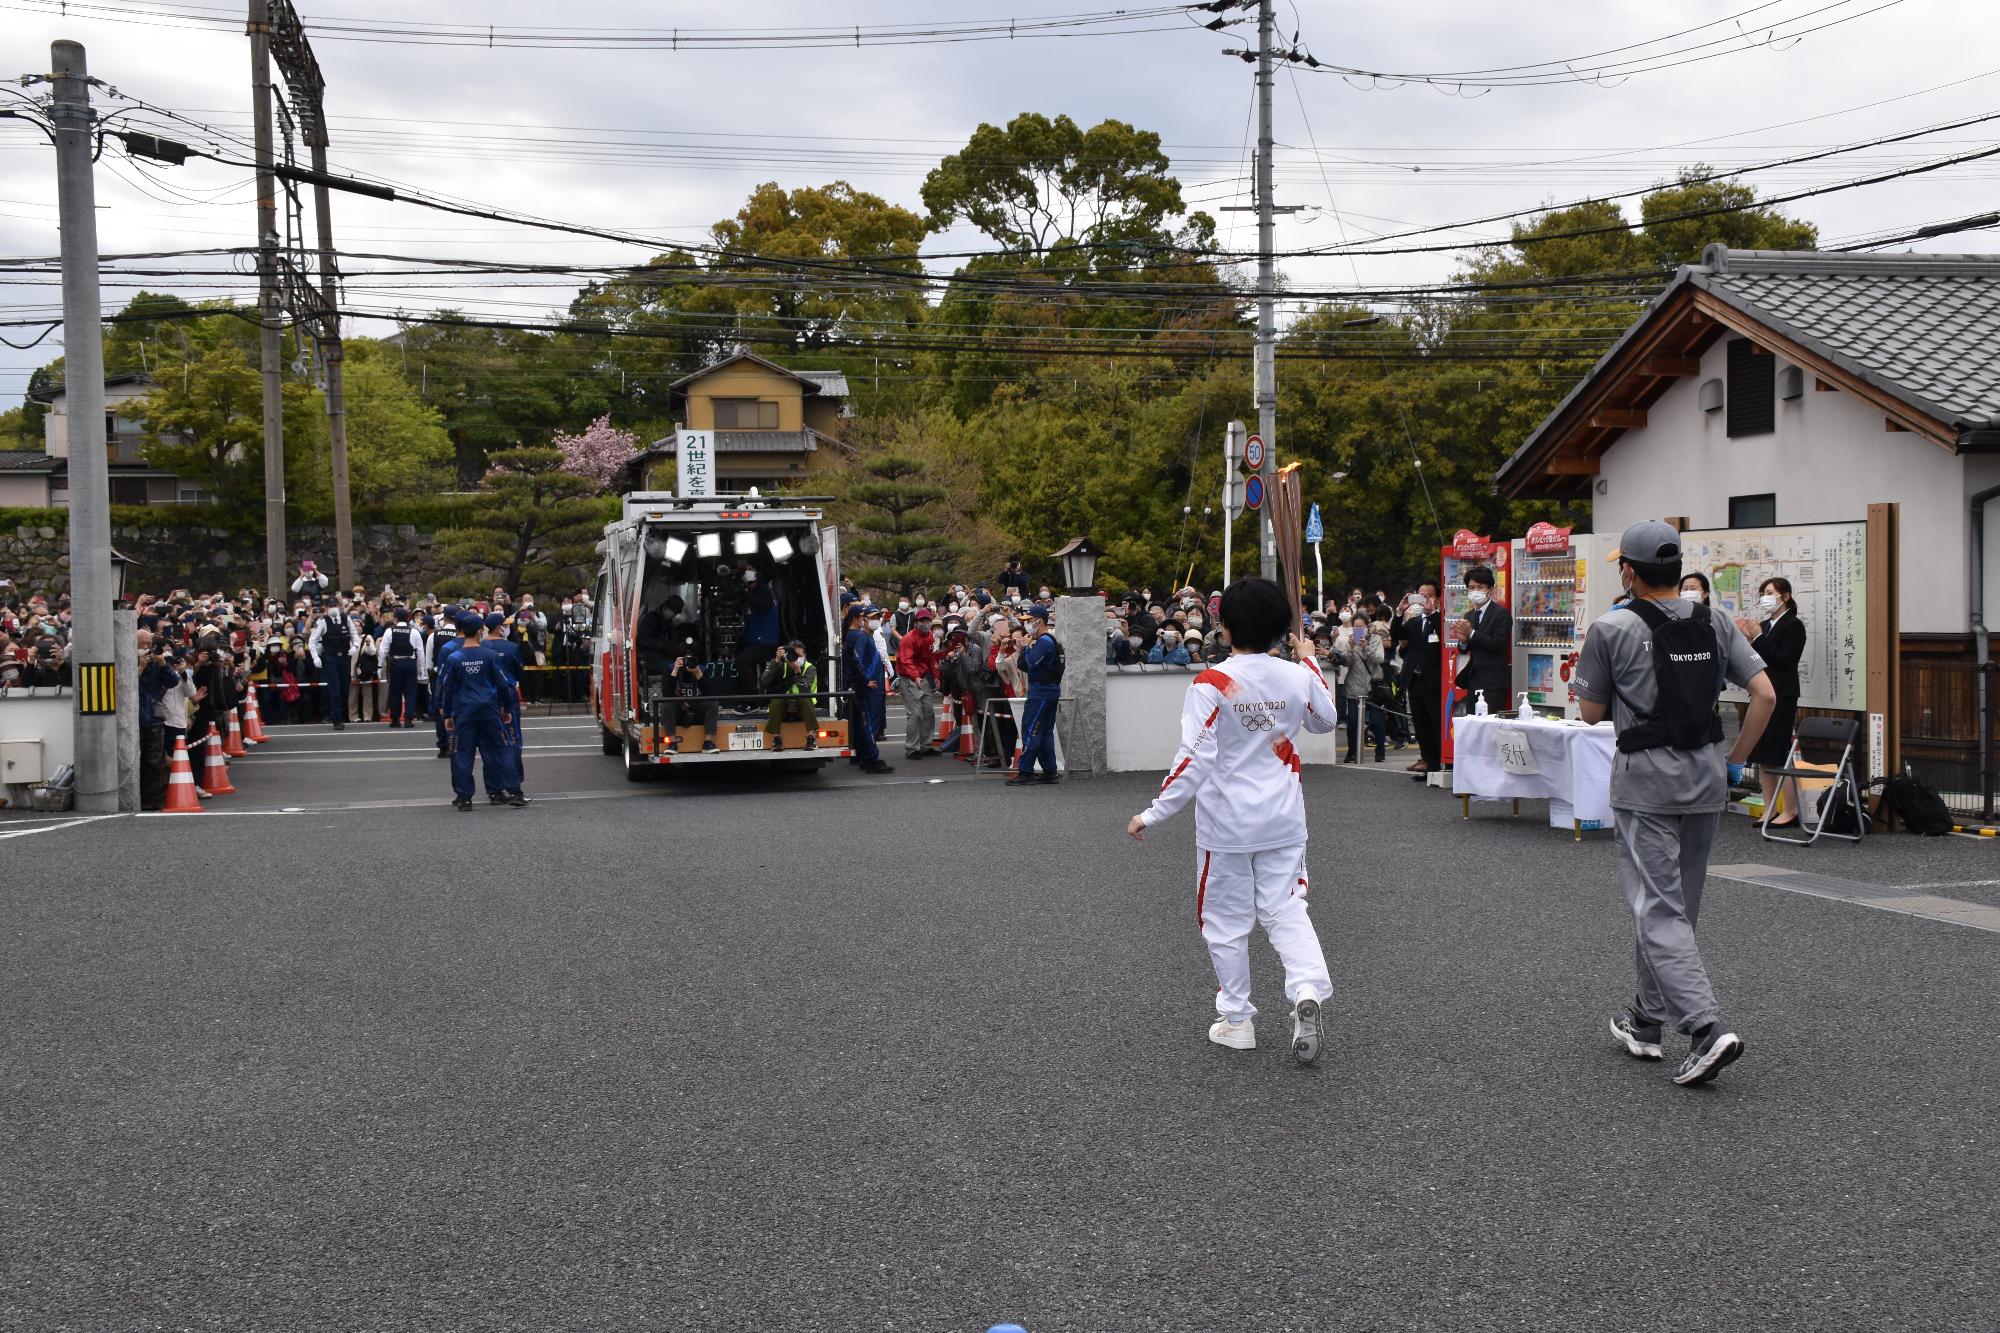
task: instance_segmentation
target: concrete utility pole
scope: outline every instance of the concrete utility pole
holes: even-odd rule
[[[101,815],[118,812],[120,788],[117,715],[110,696],[136,688],[136,681],[116,679],[102,332],[93,172],[94,134],[84,47],[72,41],[56,41],[51,48],[53,96],[50,114],[56,145],[61,250],[69,492],[70,585],[72,598],[71,661],[77,701],[74,735],[76,810]]]
[[[248,0],[247,32],[250,37],[257,195],[257,220],[266,530],[267,593],[273,597],[286,597],[289,583],[286,543],[281,336],[283,315],[281,287],[278,278],[279,237],[273,143],[270,29],[267,0]]]
[[[1254,396],[1265,453],[1261,470],[1265,499],[1259,513],[1259,572],[1265,578],[1276,578],[1277,570],[1272,504],[1277,468],[1276,434],[1274,205],[1272,160],[1273,148],[1273,45],[1275,30],[1274,0],[1259,0],[1256,84],[1258,107],[1258,144],[1255,179],[1258,211],[1258,320],[1254,350]]]

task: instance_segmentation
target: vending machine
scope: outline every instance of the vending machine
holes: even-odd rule
[[[1441,598],[1442,624],[1448,625],[1469,615],[1471,608],[1464,579],[1465,571],[1484,565],[1494,573],[1494,596],[1502,605],[1510,604],[1513,559],[1509,543],[1462,530],[1456,533],[1452,544],[1441,549]],[[1447,635],[1442,646],[1443,673],[1440,705],[1442,757],[1448,765],[1453,757],[1452,717],[1456,695],[1454,683],[1463,660],[1458,647]],[[1507,700],[1488,699],[1489,711],[1498,712],[1507,707]]]
[[[1571,681],[1589,624],[1606,612],[1621,590],[1615,572],[1604,561],[1616,547],[1616,536],[1573,533],[1573,529],[1539,521],[1513,543],[1513,598],[1510,603],[1515,626],[1514,685],[1516,700],[1524,693],[1538,710],[1552,716],[1578,717],[1579,709]]]

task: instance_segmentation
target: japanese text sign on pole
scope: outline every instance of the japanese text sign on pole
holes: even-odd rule
[[[683,498],[707,498],[716,495],[715,485],[713,432],[705,430],[682,430],[677,432],[677,446],[678,466],[676,494]]]

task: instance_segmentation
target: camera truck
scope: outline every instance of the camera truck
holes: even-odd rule
[[[837,538],[817,497],[765,499],[755,493],[686,499],[661,491],[624,495],[621,518],[605,528],[591,630],[591,700],[606,755],[621,756],[628,778],[635,781],[661,766],[756,763],[807,770],[851,754],[847,724],[838,714]]]

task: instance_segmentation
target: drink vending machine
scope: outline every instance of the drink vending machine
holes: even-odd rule
[[[1524,692],[1538,710],[1548,715],[1575,718],[1580,714],[1571,679],[1590,623],[1607,611],[1621,591],[1616,572],[1605,560],[1616,547],[1616,535],[1574,534],[1572,529],[1539,521],[1513,543],[1514,690],[1517,701]]]

